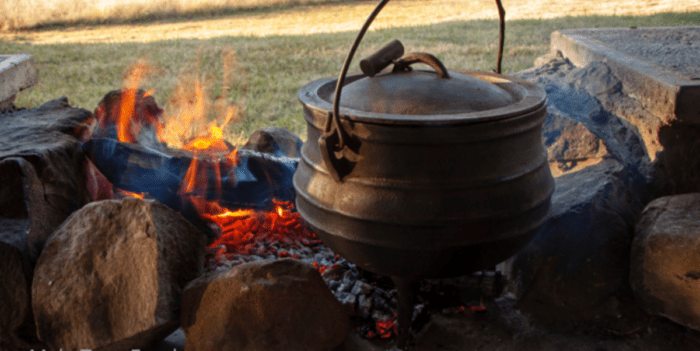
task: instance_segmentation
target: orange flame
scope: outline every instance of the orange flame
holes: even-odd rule
[[[148,67],[143,58],[134,64],[129,70],[125,79],[119,105],[119,111],[117,119],[116,128],[118,140],[122,142],[136,142],[136,137],[139,128],[139,124],[135,123],[135,106],[137,98],[137,93],[141,82],[148,71]],[[142,95],[145,97],[153,93],[150,91]]]
[[[128,190],[119,189],[119,190],[123,195],[140,199],[144,199],[145,195],[145,193],[139,193],[127,191]]]

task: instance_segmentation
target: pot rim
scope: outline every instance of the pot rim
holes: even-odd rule
[[[451,71],[479,78],[502,88],[508,92],[516,98],[516,102],[509,105],[489,110],[460,113],[448,113],[425,115],[406,115],[379,113],[359,110],[342,106],[342,95],[340,109],[340,118],[351,121],[367,123],[391,125],[435,125],[480,123],[501,120],[521,115],[537,109],[546,103],[547,97],[546,92],[538,86],[522,79],[503,75],[495,73],[472,70],[449,70]],[[299,90],[298,97],[302,104],[324,111],[330,114],[333,108],[333,95],[338,78],[321,78],[306,84]],[[347,76],[345,86],[367,76],[360,73]]]

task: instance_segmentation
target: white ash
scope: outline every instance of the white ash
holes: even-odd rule
[[[363,318],[368,318],[371,316],[373,304],[373,299],[367,295],[359,295],[358,300],[358,306],[357,311],[359,316]]]

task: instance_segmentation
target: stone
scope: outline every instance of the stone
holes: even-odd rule
[[[554,123],[548,127],[547,123],[543,128],[545,144],[550,146],[549,151],[556,160],[559,149],[550,147],[558,141],[551,136],[564,135],[563,141],[575,146],[572,151],[577,150],[573,154],[587,154],[594,163],[602,157],[612,157],[643,175],[650,183],[653,176],[653,172],[643,139],[636,127],[617,115],[610,109],[611,101],[623,96],[619,91],[620,81],[614,75],[608,74],[609,70],[604,64],[594,63],[582,68],[574,67],[567,59],[555,58],[547,64],[520,72],[514,75],[540,85],[548,94],[548,123]],[[602,146],[597,140],[602,140]],[[554,170],[557,175],[561,172]]]
[[[36,329],[33,324],[30,301],[33,268],[48,237],[69,215],[89,201],[82,171],[86,160],[79,149],[79,143],[77,139],[84,130],[91,115],[88,111],[71,107],[64,97],[46,103],[37,108],[16,111],[0,114],[0,170],[0,225],[1,259],[3,288],[0,296],[0,334],[12,339],[10,349],[23,348],[20,340],[36,339]]]
[[[349,320],[343,308],[326,286],[318,271],[313,265],[297,260],[288,258],[268,261],[258,261],[238,265],[229,270],[216,271],[205,275],[188,284],[183,294],[182,328],[186,336],[188,351],[208,350],[231,351],[277,350],[296,351],[331,350],[342,342],[349,330]]]
[[[5,101],[12,102],[19,91],[26,89],[36,84],[37,80],[36,70],[33,56],[26,54],[17,54],[13,55],[0,55],[0,105]],[[3,107],[0,107],[1,112]]]
[[[120,200],[107,200],[90,203],[70,216],[49,238],[36,266],[32,287],[32,307],[36,320],[38,336],[52,350],[68,349],[117,350],[144,349],[178,329],[182,292],[186,284],[203,273],[203,268],[206,237],[180,215],[160,203],[132,198]]]
[[[700,122],[700,106],[697,99],[700,94],[700,84],[697,80],[700,76],[700,66],[697,62],[698,42],[700,35],[700,26],[685,26],[687,27],[617,28],[591,28],[567,29],[553,32],[551,36],[551,51],[559,51],[578,66],[584,66],[593,62],[605,62],[615,75],[622,78],[626,94],[637,98],[644,106],[653,111],[657,119],[666,123],[676,120],[682,121],[686,124]]]
[[[0,161],[0,264],[3,268],[0,272],[0,337],[0,343],[17,343],[18,336],[15,331],[21,326],[30,326],[34,323],[31,318],[30,291],[34,264],[42,247],[53,229],[46,220],[46,212],[48,205],[44,199],[43,189],[32,165],[22,158],[9,157]]]
[[[35,264],[46,241],[56,228],[55,221],[51,220],[52,214],[50,213],[53,209],[45,197],[44,188],[33,166],[27,160],[17,157],[8,157],[0,161],[0,182],[3,186],[0,214],[7,214],[17,220],[24,221],[22,228],[22,235],[26,237],[26,252],[32,264]]]
[[[83,172],[86,160],[80,149],[79,138],[85,131],[91,115],[89,111],[71,107],[66,98],[59,98],[45,103],[37,108],[10,113],[0,114],[0,155],[0,160],[13,157],[23,158],[31,164],[39,181],[34,188],[40,190],[46,205],[38,218],[45,222],[45,228],[42,233],[51,232],[56,228],[73,212],[79,209],[91,199],[86,186],[86,178]],[[33,245],[34,254],[38,257],[38,251],[43,245],[40,240]]]
[[[700,192],[700,125],[665,125],[658,128],[658,142],[664,150],[657,155],[657,161],[655,171],[655,176],[658,182],[659,195],[683,194],[693,192]]]
[[[621,92],[623,86],[622,82],[611,70],[607,63],[595,61],[589,63],[581,69],[574,70],[569,74],[564,77],[564,81],[576,88],[584,90],[593,96],[598,97],[602,95],[613,95]]]
[[[270,126],[255,131],[246,143],[241,149],[243,149],[272,154],[272,156],[296,158],[301,158],[301,148],[303,144],[302,140],[295,134],[284,128],[272,126]]]
[[[581,123],[555,113],[548,113],[545,121],[543,125],[543,134],[544,144],[547,149],[550,168],[554,177],[580,170],[594,164],[601,162],[604,157],[610,155],[602,140],[593,134]]]
[[[176,331],[171,334],[161,341],[155,344],[151,350],[156,351],[184,351],[186,342],[185,334],[180,327]]]
[[[15,98],[16,100],[16,95],[14,95],[4,100],[0,100],[0,113],[4,113],[13,112],[18,108],[14,105]]]
[[[680,195],[661,197],[649,203],[642,213],[636,227],[630,258],[630,283],[639,304],[648,313],[665,317],[675,322],[700,331],[700,254],[700,192]]]
[[[18,349],[23,345],[21,339],[17,334],[18,329],[26,322],[30,314],[30,291],[29,287],[31,281],[28,277],[30,269],[28,259],[24,252],[7,241],[6,235],[0,235],[0,263],[3,267],[0,274],[0,350],[6,349]]]
[[[600,89],[592,92],[607,111],[621,118],[637,129],[637,133],[644,143],[648,158],[654,163],[649,172],[654,176],[659,195],[681,194],[700,191],[700,152],[694,151],[700,149],[700,66],[697,62],[697,40],[700,36],[700,26],[686,26],[684,27],[567,29],[552,33],[551,48],[552,53],[559,52],[574,64],[587,67],[594,65],[599,68],[596,79]],[[619,80],[622,84],[616,84],[613,80]],[[609,84],[599,84],[606,80]]]
[[[555,178],[555,189],[549,218],[532,241],[515,255],[497,267],[508,278],[504,293],[511,294],[525,304],[534,301],[555,311],[561,317],[571,321],[588,314],[593,308],[603,306],[611,296],[623,293],[628,286],[629,252],[636,215],[644,208],[642,198],[648,195],[647,185],[639,175],[614,159],[606,159],[597,164],[578,171]]]

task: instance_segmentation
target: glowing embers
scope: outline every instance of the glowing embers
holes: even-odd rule
[[[209,248],[223,247],[229,255],[234,254],[265,254],[260,251],[258,243],[267,244],[269,253],[284,257],[283,252],[277,252],[277,249],[269,245],[275,243],[292,246],[304,245],[309,246],[321,243],[311,231],[303,224],[300,214],[293,211],[293,204],[289,202],[274,201],[276,208],[272,211],[267,212],[244,209],[232,211],[211,203],[206,212],[202,212],[202,216],[221,228],[221,235]]]
[[[393,317],[388,319],[380,319],[375,322],[374,328],[368,327],[363,328],[358,326],[355,330],[359,333],[364,337],[368,339],[379,338],[383,339],[387,339],[397,335],[398,331],[398,325],[396,320],[399,313],[395,312]]]

